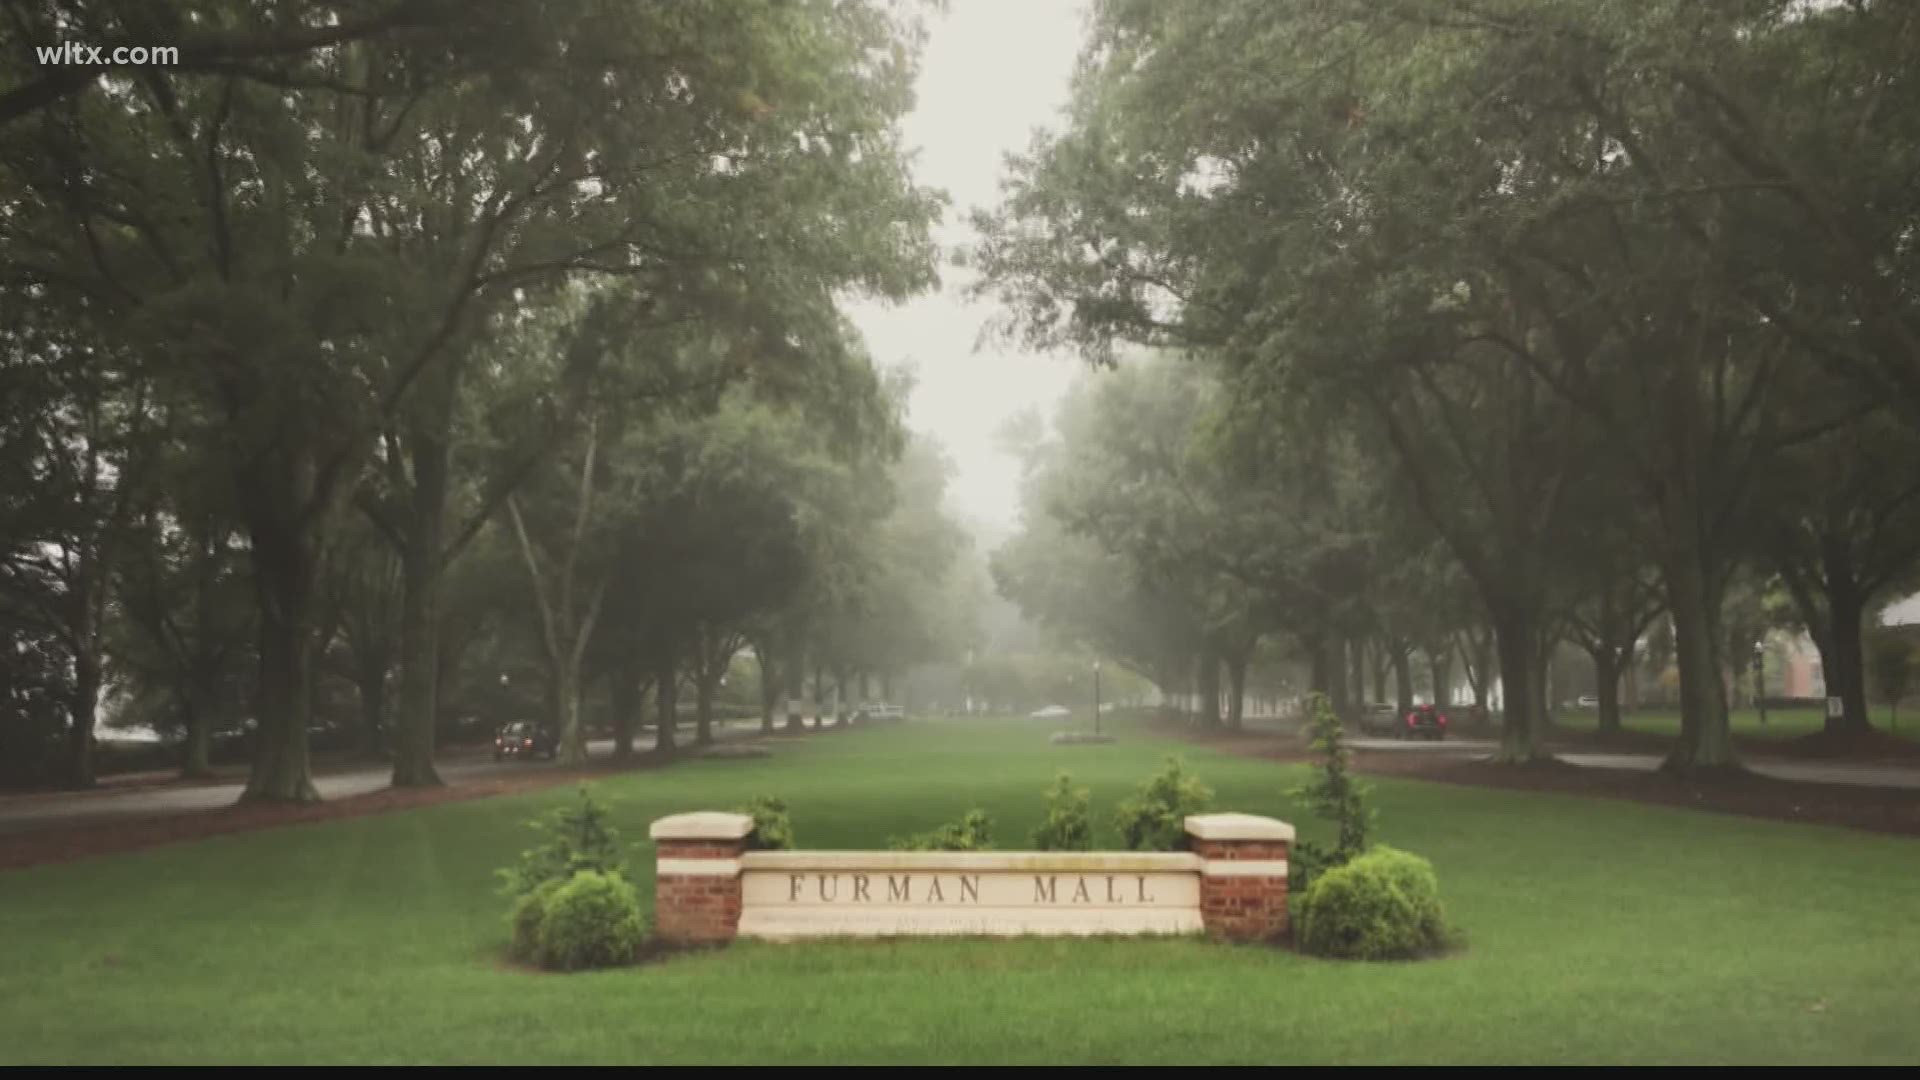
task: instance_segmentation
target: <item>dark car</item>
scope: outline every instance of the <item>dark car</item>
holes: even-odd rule
[[[493,757],[496,762],[510,757],[527,759],[542,758],[553,760],[557,753],[557,741],[544,727],[529,721],[510,723],[502,728],[495,742]]]
[[[1404,714],[1399,732],[1401,738],[1425,738],[1431,740],[1441,740],[1445,738],[1448,725],[1448,716],[1439,706],[1433,704],[1415,705]]]

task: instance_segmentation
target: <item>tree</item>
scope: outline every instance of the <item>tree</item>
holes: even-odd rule
[[[372,466],[385,470],[403,561],[401,782],[431,782],[434,582],[444,568],[449,434],[470,352],[507,308],[578,276],[615,276],[665,295],[690,284],[711,295],[756,296],[754,284],[787,285],[786,300],[852,284],[898,295],[929,278],[925,228],[937,201],[907,183],[891,125],[908,101],[917,28],[870,4],[606,8],[593,0],[576,0],[538,10],[420,3],[286,14],[233,8],[189,19],[176,7],[130,21],[118,10],[92,12],[108,36],[183,27],[183,63],[107,75],[91,70],[34,78],[6,93],[0,195],[10,209],[0,241],[6,287],[84,304],[104,344],[136,349],[172,387],[207,406],[195,437],[230,463],[259,595],[261,744],[248,798],[313,799],[305,745],[324,554]],[[51,15],[37,11],[7,26],[0,51],[21,54],[52,31]],[[478,522],[507,492],[496,487],[469,508]]]
[[[114,630],[109,651],[114,680],[127,686],[136,697],[150,694],[173,705],[151,719],[155,731],[183,734],[182,775],[193,777],[211,775],[212,736],[235,726],[252,687],[245,671],[256,615],[231,505],[196,455],[184,443],[162,441],[155,476],[133,514],[130,536],[114,569]]]
[[[1875,689],[1881,701],[1889,705],[1891,724],[1897,730],[1898,707],[1911,689],[1916,671],[1920,671],[1920,646],[1898,628],[1882,628],[1868,638],[1869,670],[1874,677]]]
[[[83,323],[66,330],[32,320],[0,339],[11,381],[26,400],[8,403],[28,406],[8,416],[5,451],[10,484],[6,544],[0,551],[0,600],[10,621],[27,624],[59,644],[72,675],[64,684],[65,739],[64,778],[68,786],[87,787],[94,783],[93,751],[98,707],[105,681],[109,604],[114,567],[130,537],[133,517],[151,481],[154,415],[144,383],[106,368],[92,353],[96,347]]]
[[[1842,699],[1842,716],[1826,718],[1829,733],[1858,734],[1870,729],[1864,622],[1898,588],[1911,583],[1920,564],[1920,479],[1910,464],[1920,458],[1920,440],[1891,414],[1868,415],[1797,447],[1775,471],[1775,498],[1768,503],[1762,534],[1765,551],[1788,591],[1799,619],[1818,648],[1829,693]]]
[[[1493,625],[1508,706],[1502,757],[1532,758],[1552,621],[1570,565],[1557,554],[1578,526],[1566,509],[1590,465],[1607,460],[1651,511],[1642,544],[1660,571],[1681,673],[1682,737],[1667,765],[1683,771],[1734,768],[1723,683],[1722,601],[1750,551],[1758,478],[1778,456],[1854,421],[1877,406],[1856,390],[1869,373],[1887,390],[1908,381],[1912,341],[1903,252],[1886,247],[1911,219],[1912,192],[1892,188],[1912,152],[1906,142],[1876,157],[1867,132],[1907,132],[1879,111],[1912,91],[1895,74],[1913,46],[1886,40],[1916,24],[1881,5],[1651,3],[1634,15],[1581,3],[1337,3],[1311,5],[1103,3],[1065,127],[1012,164],[1001,209],[980,218],[985,286],[1010,305],[1013,331],[1107,362],[1120,342],[1175,346],[1221,358],[1241,400],[1304,398],[1377,430],[1426,517],[1474,582]],[[1828,149],[1855,166],[1872,209],[1849,219],[1814,163]]]

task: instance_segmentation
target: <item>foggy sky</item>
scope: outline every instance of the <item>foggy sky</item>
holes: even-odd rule
[[[917,151],[916,176],[924,184],[945,189],[952,200],[938,237],[946,248],[970,240],[967,212],[995,203],[1003,154],[1025,149],[1034,127],[1051,126],[1067,100],[1071,70],[1079,47],[1084,5],[1076,0],[953,0],[946,14],[931,17],[915,108],[904,123],[906,142]],[[980,329],[996,309],[992,303],[967,304],[961,295],[968,274],[943,265],[941,290],[899,306],[861,302],[847,307],[878,365],[909,364],[918,380],[910,405],[909,426],[938,440],[958,469],[948,493],[948,506],[965,521],[998,532],[1016,519],[1018,464],[995,447],[995,433],[1008,416],[1038,406],[1046,416],[1081,366],[1067,355],[1038,355],[995,344],[973,351]]]

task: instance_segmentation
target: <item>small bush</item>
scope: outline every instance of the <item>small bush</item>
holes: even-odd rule
[[[1436,876],[1428,860],[1380,845],[1341,866],[1326,870],[1302,897],[1295,910],[1296,932],[1301,951],[1321,956],[1365,960],[1410,959],[1435,952],[1446,945],[1444,917]]]
[[[1032,842],[1035,849],[1045,851],[1091,851],[1093,841],[1089,789],[1074,787],[1070,775],[1063,772],[1057,775],[1055,783],[1045,794],[1046,805],[1044,822],[1034,831]]]
[[[980,851],[992,849],[992,821],[982,809],[969,810],[959,819],[927,832],[891,840],[890,846],[893,850],[916,851]]]
[[[580,801],[577,806],[559,809],[531,823],[531,827],[546,834],[547,841],[523,852],[517,866],[499,871],[507,896],[525,896],[547,881],[569,881],[582,869],[624,874],[625,862],[618,833],[610,824],[606,808],[596,801],[585,785],[580,788]]]
[[[1344,729],[1324,694],[1314,694],[1311,704],[1312,747],[1323,755],[1314,781],[1288,794],[1307,803],[1318,816],[1336,823],[1338,840],[1332,849],[1306,840],[1295,845],[1291,855],[1290,873],[1292,886],[1303,895],[1319,873],[1343,865],[1367,851],[1374,816],[1363,802],[1369,790],[1355,781],[1350,770],[1350,755],[1344,744]]]
[[[794,845],[794,832],[784,800],[771,796],[758,796],[739,811],[750,816],[754,819],[754,828],[749,837],[749,846],[761,850],[790,850]]]
[[[1143,784],[1136,795],[1120,805],[1115,820],[1128,850],[1153,851],[1179,851],[1185,844],[1184,817],[1207,810],[1214,793],[1177,758],[1168,758],[1160,771]]]
[[[620,874],[584,869],[546,895],[544,915],[539,922],[537,958],[543,968],[566,971],[633,964],[647,934],[637,892]]]
[[[544,882],[515,900],[510,911],[509,920],[511,931],[510,953],[514,959],[526,962],[535,961],[538,956],[541,925],[544,920],[548,904],[553,894],[566,883],[561,880],[555,879]]]

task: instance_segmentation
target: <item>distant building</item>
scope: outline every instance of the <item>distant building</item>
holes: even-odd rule
[[[1782,662],[1779,689],[1769,688],[1769,693],[1788,698],[1813,698],[1826,696],[1823,666],[1817,649],[1807,635],[1801,634],[1779,642],[1778,653]]]

